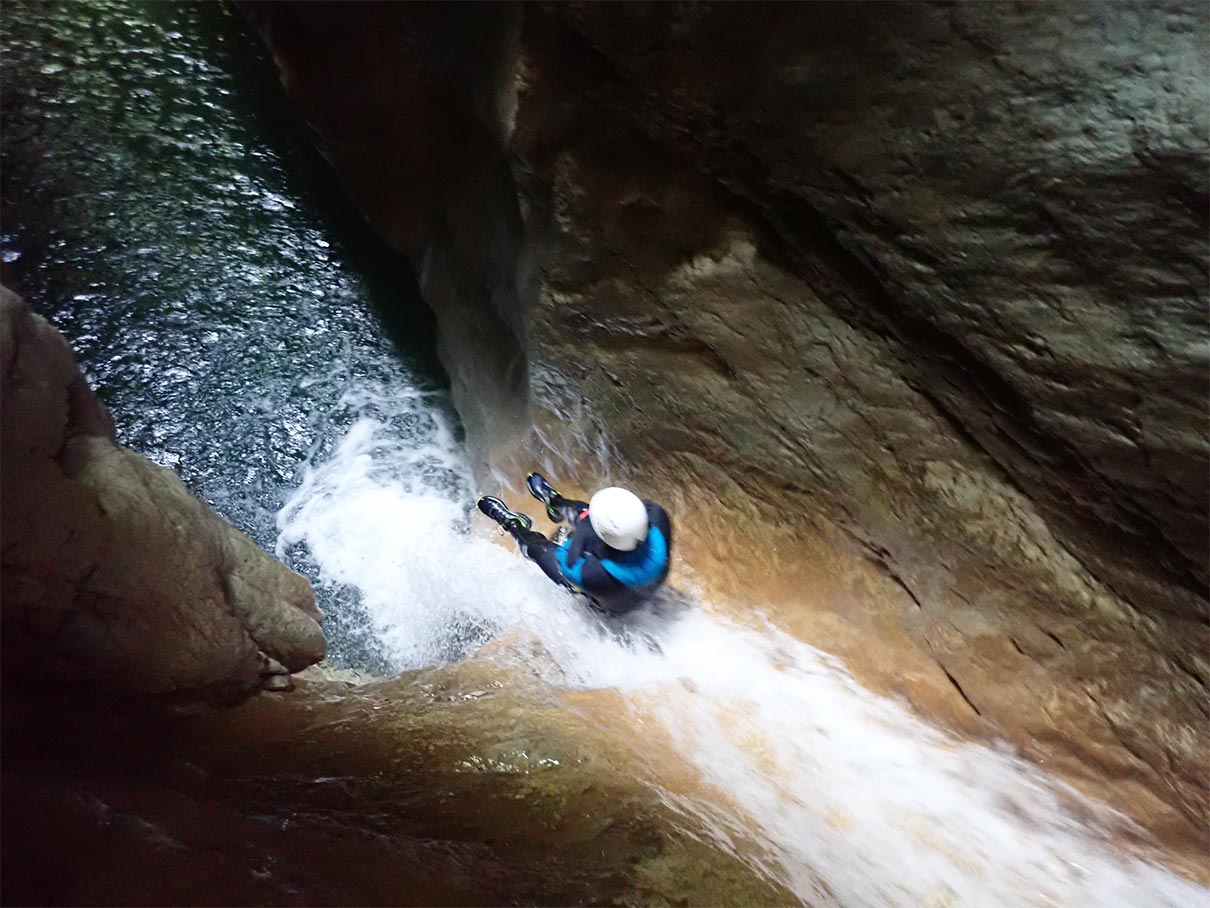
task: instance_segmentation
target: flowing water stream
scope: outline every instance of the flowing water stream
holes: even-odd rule
[[[409,412],[421,397],[376,387],[347,395],[344,404],[362,415],[334,450],[308,464],[300,487],[280,514],[282,545],[306,545],[327,581],[358,588],[389,661],[401,668],[421,666],[464,646],[466,629],[506,629],[541,643],[532,666],[557,691],[620,691],[626,710],[607,719],[614,732],[634,742],[651,730],[653,746],[635,745],[635,772],[662,790],[673,808],[811,905],[1180,906],[1208,904],[1206,891],[1121,851],[1114,843],[1136,832],[1125,818],[1086,799],[1005,751],[957,742],[927,726],[898,704],[865,692],[836,660],[762,622],[737,623],[697,602],[683,612],[646,619],[640,633],[622,636],[602,626],[508,549],[466,532],[464,491],[471,483],[451,434],[440,430],[422,441],[391,428],[391,413]]]
[[[1005,751],[956,741],[924,724],[899,704],[864,691],[837,661],[762,620],[757,602],[741,621],[696,598],[625,628],[606,628],[471,518],[475,486],[431,350],[431,330],[404,265],[376,244],[341,200],[273,83],[270,66],[245,27],[223,7],[109,1],[80,5],[5,4],[3,255],[7,274],[64,332],[116,418],[122,442],[177,470],[198,495],[313,581],[328,619],[332,662],[381,674],[460,660],[493,660],[489,640],[516,639],[545,696],[627,743],[633,756],[629,769],[698,835],[815,906],[1210,906],[1210,892],[1126,850],[1138,829]]]

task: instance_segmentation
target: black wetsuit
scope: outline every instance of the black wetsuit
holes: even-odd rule
[[[649,524],[647,545],[662,541],[662,549],[654,553],[655,563],[649,563],[631,580],[642,580],[640,585],[629,585],[614,575],[628,576],[617,564],[632,558],[632,553],[621,552],[609,546],[597,535],[588,516],[589,505],[584,502],[557,497],[551,504],[574,529],[562,552],[559,545],[536,531],[516,527],[510,531],[527,557],[535,561],[550,579],[561,586],[586,594],[597,608],[609,614],[622,614],[639,606],[656,590],[666,577],[672,544],[670,521],[667,512],[658,504],[645,500]],[[613,572],[604,565],[608,562]]]

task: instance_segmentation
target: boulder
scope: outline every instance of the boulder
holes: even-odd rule
[[[6,687],[81,686],[123,697],[177,704],[241,699],[260,688],[262,674],[273,674],[272,658],[291,672],[321,660],[325,647],[319,612],[307,581],[275,560],[197,499],[173,472],[117,444],[110,415],[89,387],[62,335],[13,292],[0,288],[0,353],[3,381],[2,485],[3,565],[2,580],[3,670]]]

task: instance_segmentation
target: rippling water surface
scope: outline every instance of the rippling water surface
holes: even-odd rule
[[[522,667],[543,686],[541,710],[560,703],[634,750],[629,771],[681,817],[687,829],[812,906],[892,906],[1206,906],[1207,892],[1122,848],[1130,824],[1004,751],[951,740],[896,704],[864,692],[834,659],[762,622],[755,602],[742,624],[697,601],[621,631],[603,626],[513,552],[468,529],[473,483],[437,370],[420,352],[432,343],[405,266],[366,236],[288,113],[266,61],[242,24],[218,5],[109,2],[56,5],[5,3],[3,245],[6,274],[62,329],[116,417],[122,441],[177,470],[201,497],[316,581],[338,661],[389,672],[456,659],[496,636],[510,641],[498,684]],[[486,756],[466,771],[497,771]]]
[[[298,481],[298,465],[339,438],[350,415],[338,402],[352,384],[368,381],[425,395],[425,407],[394,415],[400,430],[421,440],[450,419],[432,349],[432,328],[406,264],[379,244],[349,205],[286,103],[267,55],[244,22],[222,4],[93,0],[87,3],[4,3],[3,78],[2,249],[6,279],[62,330],[116,421],[120,441],[178,472],[195,492],[268,549],[276,543],[275,514]],[[374,639],[366,634],[356,591],[327,588],[322,593],[335,660],[383,668]],[[298,567],[316,576],[300,551]]]

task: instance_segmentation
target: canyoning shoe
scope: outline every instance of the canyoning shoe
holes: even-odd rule
[[[479,510],[506,530],[511,530],[519,527],[527,530],[532,528],[532,519],[524,514],[511,511],[500,498],[489,496],[481,496],[476,503]]]
[[[532,496],[544,504],[548,516],[552,522],[559,522],[563,519],[563,515],[556,504],[561,498],[559,494],[542,475],[536,472],[529,472],[526,477],[526,483]]]

